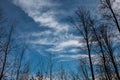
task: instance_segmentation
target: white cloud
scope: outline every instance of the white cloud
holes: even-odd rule
[[[78,47],[84,46],[85,44],[81,42],[81,44],[78,40],[74,40],[70,39],[72,40],[69,39],[69,40],[57,43],[54,48],[47,49],[49,50],[47,51],[58,52],[65,52],[65,50],[66,48],[75,47],[77,48]],[[74,49],[70,50],[67,50],[67,52],[71,52],[75,51],[75,49],[73,50]]]
[[[120,5],[119,7],[120,3],[120,0],[114,0],[113,5],[114,10],[118,13],[120,12],[119,9],[120,11]]]
[[[48,6],[48,7],[60,5],[58,3],[54,3],[54,4],[50,2],[52,1],[48,0],[13,0],[14,3],[19,6],[23,8],[23,10],[28,10],[37,9],[35,10],[39,9],[44,6]]]
[[[69,58],[72,59],[70,58],[74,59],[87,58],[88,58],[88,55],[86,54],[78,54],[74,55],[60,55],[57,57],[55,58]],[[95,57],[97,55],[93,55],[92,53],[91,57]]]
[[[58,11],[54,10],[54,7],[60,6],[60,4],[55,2],[54,5],[52,1],[51,3],[51,0],[26,0],[28,1],[24,0],[14,0],[14,3],[22,8],[30,17],[34,19],[35,22],[39,22],[42,29],[42,27],[47,27],[52,29],[55,31],[49,31],[51,30],[47,31],[35,33],[32,33],[32,36],[40,37],[39,39],[35,40],[28,41],[32,44],[37,45],[35,44],[49,45],[53,45],[57,48],[53,49],[55,48],[48,49],[48,51],[57,51],[64,50],[64,48],[72,46],[76,46],[74,45],[78,46],[79,45],[77,39],[76,41],[71,39],[71,35],[69,33],[68,35],[69,29],[69,25],[65,23],[60,23],[60,22],[56,20],[55,14],[58,14]],[[44,12],[44,8],[45,9],[48,8],[53,8],[49,10]],[[66,40],[66,37],[68,41],[64,40],[64,37]],[[52,38],[49,37],[52,36]]]
[[[37,33],[35,32],[31,34],[31,36],[40,37],[38,36],[50,35],[52,32],[49,30],[41,32],[38,33],[37,31]]]
[[[78,42],[82,39],[81,38],[80,36],[76,36],[72,34],[69,33],[69,28],[70,30],[69,24],[61,23],[57,20],[56,21],[56,17],[55,15],[59,13],[59,11],[54,10],[54,7],[59,6],[61,5],[58,3],[54,3],[50,1],[52,0],[14,0],[14,3],[20,7],[32,18],[33,18],[34,21],[40,23],[40,27],[42,28],[43,27],[47,27],[53,29],[53,32],[52,30],[48,30],[40,32],[35,32],[29,35],[34,37],[39,39],[31,40],[27,41],[32,44],[31,48],[32,47],[41,54],[46,56],[42,50],[45,49],[47,51],[52,52],[59,53],[66,52],[64,53],[69,52],[74,53],[79,51],[79,50],[75,48],[83,46],[85,46],[86,45],[82,42]],[[73,54],[75,55],[58,54],[58,56],[53,58],[56,59],[60,59],[59,62],[71,61],[72,60],[77,60],[81,58],[87,58],[88,60],[88,55],[84,54]],[[94,64],[97,64],[98,62],[98,60],[94,58],[98,56],[99,55],[93,55],[92,53],[92,56]],[[41,46],[36,46],[38,45],[52,45],[55,47],[47,48],[46,49]],[[60,11],[60,13],[64,14],[61,10]],[[70,48],[69,50],[66,48]],[[74,48],[72,48],[73,46]]]
[[[89,64],[89,58],[87,54],[81,54],[71,55],[67,55],[61,54],[63,55],[60,55],[54,58],[55,59],[59,59],[58,63],[59,62],[64,62],[76,60],[82,59],[86,59],[87,60],[86,64]],[[96,64],[94,65],[99,64],[99,59],[100,61],[99,55],[95,54],[97,55],[93,54],[91,55],[93,64]]]
[[[81,50],[79,49],[70,49],[69,52],[74,53],[75,53]]]
[[[55,29],[56,31],[57,32],[64,31],[62,30],[67,31],[69,26],[70,25],[59,23],[54,17],[55,12],[48,11],[50,12],[47,12],[38,17],[39,16],[34,16],[34,20],[37,22],[40,22],[41,24],[41,26],[45,26]]]
[[[43,27],[47,27],[53,29],[51,30],[44,31],[40,32],[37,32],[30,34],[30,38],[31,36],[35,38],[35,39],[27,41],[36,49],[36,51],[40,52],[41,50],[41,53],[43,49],[44,49],[46,48],[44,48],[40,46],[37,45],[52,45],[55,47],[47,48],[46,49],[46,51],[59,53],[64,52],[74,52],[79,50],[75,49],[74,49],[76,47],[82,46],[86,45],[83,43],[78,41],[82,38],[81,37],[73,35],[72,33],[69,33],[69,28],[70,30],[69,24],[64,23],[60,23],[57,19],[56,21],[56,16],[54,15],[58,14],[58,11],[57,11],[53,9],[57,6],[61,6],[60,5],[59,3],[54,3],[50,1],[52,0],[14,0],[14,3],[18,6],[22,8],[31,18],[33,18],[34,21],[40,23],[40,27],[42,28]],[[67,57],[71,58],[77,58],[80,56],[78,55],[72,55]],[[72,48],[71,50],[66,50],[67,48]],[[46,10],[47,9],[49,10]],[[61,10],[60,11],[61,13]]]
[[[75,55],[60,55],[54,58],[55,59],[59,59],[58,63],[59,62],[67,62],[76,60],[80,60],[81,58],[81,60],[85,59],[86,61],[86,65],[89,65],[89,58],[87,54],[79,54]],[[101,65],[102,61],[101,63],[101,59],[100,55],[96,54],[91,54],[92,61],[93,65]]]
[[[59,23],[55,18],[55,14],[58,12],[54,10],[53,10],[49,9],[51,10],[47,9],[49,10],[44,12],[44,9],[49,8],[53,8],[54,9],[54,7],[61,5],[58,3],[54,3],[54,4],[49,0],[26,0],[28,1],[24,0],[14,0],[14,3],[19,6],[31,17],[37,22],[38,22],[42,25],[39,26],[44,26],[52,28],[56,30],[56,32],[59,32],[65,30],[63,31],[67,31],[69,26],[69,25],[61,23]]]
[[[39,33],[31,33],[33,34],[31,35],[35,37],[39,39],[34,40],[34,39],[29,41],[29,43],[31,43],[33,45],[48,45],[49,47],[49,45],[53,47],[47,48],[46,47],[46,51],[51,52],[58,52],[56,53],[69,52],[74,53],[80,51],[78,49],[74,49],[81,46],[84,46],[85,44],[81,42],[78,41],[82,38],[81,37],[73,35],[73,34],[64,33],[64,35],[62,34],[57,35],[57,36],[54,34],[49,30],[46,30],[48,31],[44,31]],[[70,48],[72,49],[67,50],[65,49]]]
[[[58,45],[58,47],[67,47],[72,46],[70,47],[75,46],[80,46],[79,41],[77,40],[68,40],[70,41],[63,42]]]
[[[43,39],[42,39],[31,41],[28,42],[31,43],[33,45],[53,45],[55,43],[51,41],[49,41],[49,43],[47,38]]]

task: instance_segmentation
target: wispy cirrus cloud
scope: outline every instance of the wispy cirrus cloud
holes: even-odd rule
[[[87,57],[90,57],[86,54],[82,54],[70,55],[66,55],[62,54],[62,56],[60,53],[60,55],[54,58],[54,59],[58,58],[56,59],[60,59],[59,62],[71,61],[76,60],[81,60],[86,59],[86,64],[89,64],[89,58]],[[100,62],[100,55],[97,55],[93,54],[91,55],[93,64],[96,65],[100,64],[99,60]],[[62,58],[62,59],[61,60],[61,58]]]
[[[82,46],[86,45],[78,40],[82,39],[78,36],[74,35],[75,34],[70,32],[70,31],[74,31],[73,29],[65,20],[66,17],[71,15],[78,6],[85,5],[87,2],[87,6],[89,2],[91,3],[95,1],[93,0],[89,1],[89,0],[84,1],[72,0],[63,0],[65,1],[58,0],[54,1],[54,0],[21,0],[12,0],[14,3],[15,4],[18,6],[26,13],[37,23],[39,23],[39,27],[41,28],[45,27],[50,28],[47,30],[38,32],[30,33],[30,37],[33,37],[27,42],[29,43],[37,50],[35,51],[41,52],[45,51],[50,53],[54,52],[57,53],[55,54],[65,52],[63,53],[73,52],[71,53],[78,52],[79,50],[75,48]],[[68,57],[71,58],[75,57],[73,54],[72,56],[74,57]]]
[[[75,52],[76,51],[77,53],[78,49],[72,49],[68,50],[68,49],[66,51],[66,48],[74,47],[73,48],[81,47],[85,45],[84,43],[81,43],[77,40],[71,40],[73,39],[67,41],[61,42],[59,43],[52,48],[48,49],[48,51],[57,52],[65,52],[63,51],[71,52]]]
[[[119,7],[120,3],[120,0],[114,0],[113,3],[113,7],[115,11],[115,13],[116,11],[118,15],[120,11],[119,12],[120,9],[120,5]]]
[[[50,0],[35,0],[37,1],[31,0],[28,1],[24,0],[14,0],[14,3],[22,8],[28,15],[34,19],[34,21],[39,23],[41,27],[43,26],[45,27],[49,27],[53,29],[57,32],[65,30],[68,30],[68,25],[59,23],[56,19],[55,16],[57,14],[56,7],[60,6],[60,4],[58,3],[53,2],[55,3],[53,4],[54,3]]]

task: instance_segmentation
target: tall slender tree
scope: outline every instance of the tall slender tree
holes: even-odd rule
[[[79,8],[76,12],[78,20],[77,18],[77,21],[75,22],[75,26],[80,33],[80,36],[83,36],[84,41],[86,45],[86,49],[88,54],[89,60],[90,69],[92,77],[92,80],[95,80],[94,72],[92,60],[91,53],[92,48],[91,50],[92,43],[90,39],[91,39],[91,25],[89,20],[90,16],[90,12],[88,10],[81,8]]]

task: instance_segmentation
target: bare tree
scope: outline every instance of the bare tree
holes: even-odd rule
[[[114,68],[115,72],[116,75],[118,79],[120,79],[119,72],[116,62],[114,55],[113,41],[111,39],[111,34],[107,33],[110,31],[108,31],[109,29],[100,28],[102,29],[101,32],[102,37],[104,44],[105,45],[103,45],[106,50],[106,53],[108,53],[110,60]],[[113,37],[112,36],[112,38],[113,38]]]
[[[68,79],[67,72],[64,68],[64,67],[61,63],[59,66],[60,69],[57,71],[59,72],[56,76],[58,80],[67,80]]]
[[[26,48],[24,46],[21,53],[19,56],[17,63],[17,67],[16,76],[16,80],[19,80],[19,78],[21,70],[23,58],[24,57]]]
[[[26,63],[22,65],[23,67],[21,69],[19,76],[19,80],[28,80],[29,79],[30,67],[30,61],[29,60],[25,62]]]
[[[110,39],[113,38],[111,39],[115,38],[111,35],[115,33],[110,34],[112,33],[109,33],[110,27],[109,28],[107,24],[99,24],[99,27],[96,26],[96,28],[94,25],[92,26],[94,38],[95,41],[97,41],[99,50],[100,50],[101,55],[102,53],[101,59],[102,57],[102,61],[104,68],[104,70],[106,74],[104,76],[106,75],[106,79],[111,80],[111,73],[109,72],[113,69],[110,68],[113,68],[109,66],[111,65],[112,63],[115,71],[115,73],[116,75],[119,80],[119,72],[115,59],[114,54],[114,50],[113,45],[112,47],[113,41]],[[90,22],[93,23],[93,22],[94,21]]]
[[[49,59],[49,63],[50,75],[50,80],[53,80],[52,76],[53,72],[53,63],[52,58],[52,54],[50,54]]]
[[[86,57],[85,59],[83,58],[80,59],[79,68],[81,69],[77,69],[82,71],[81,74],[82,72],[84,77],[82,78],[85,80],[90,80],[88,74],[87,63],[86,59],[87,61]]]
[[[112,19],[112,20],[115,24],[119,32],[120,32],[120,26],[118,18],[117,13],[115,13],[115,9],[114,11],[112,4],[115,0],[100,0],[100,5],[101,3],[100,8],[102,10],[103,14],[104,17],[108,19]]]
[[[93,20],[90,16],[89,20],[92,28],[92,34],[93,32],[92,37],[93,35],[92,40],[96,42],[97,42],[97,47],[96,49],[99,50],[97,48],[99,48],[101,54],[102,54],[101,58],[103,59],[101,59],[104,67],[104,69],[106,73],[105,75],[107,76],[106,79],[111,80],[109,72],[111,71],[108,70],[106,56],[107,56],[105,52],[103,47],[103,43],[101,39],[102,39],[100,32],[100,28],[99,30],[100,27],[101,29],[101,26],[105,28],[107,27],[104,25],[100,25],[101,24],[97,22],[96,22],[94,18]],[[100,26],[99,27],[99,29],[98,27],[99,24]],[[97,25],[96,26],[96,24],[97,24]]]
[[[89,11],[82,8],[79,8],[76,12],[78,20],[77,18],[77,21],[75,22],[75,26],[80,33],[81,36],[83,36],[86,46],[89,59],[90,69],[92,77],[92,80],[95,80],[94,72],[92,60],[91,53],[92,48],[91,50],[92,43],[90,39],[91,39],[91,25],[89,20],[90,16],[90,12]]]
[[[36,76],[38,80],[43,80],[43,74],[41,72],[37,72]]]
[[[9,51],[10,47],[11,43],[10,45],[12,36],[14,26],[13,25],[12,23],[8,36],[6,43],[5,41],[5,46],[3,48],[3,53],[1,54],[4,54],[4,57],[2,66],[0,74],[0,80],[2,80],[2,78],[3,78],[6,65],[8,56],[10,49]]]

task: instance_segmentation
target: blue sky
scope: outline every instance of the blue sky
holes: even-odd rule
[[[4,15],[8,18],[8,22],[14,22],[15,20],[16,29],[16,33],[13,35],[17,37],[17,40],[23,40],[23,38],[28,45],[29,47],[28,52],[26,57],[30,57],[34,64],[39,62],[39,58],[43,58],[43,60],[48,57],[49,57],[49,54],[52,54],[54,61],[58,62],[56,63],[72,64],[80,57],[84,58],[88,57],[84,52],[80,52],[78,48],[84,46],[85,44],[81,42],[82,38],[81,36],[77,35],[77,32],[69,22],[68,17],[69,16],[74,16],[74,11],[80,6],[86,7],[89,9],[96,10],[93,8],[97,7],[97,1],[95,0],[7,0],[0,0],[0,7],[3,8]]]

